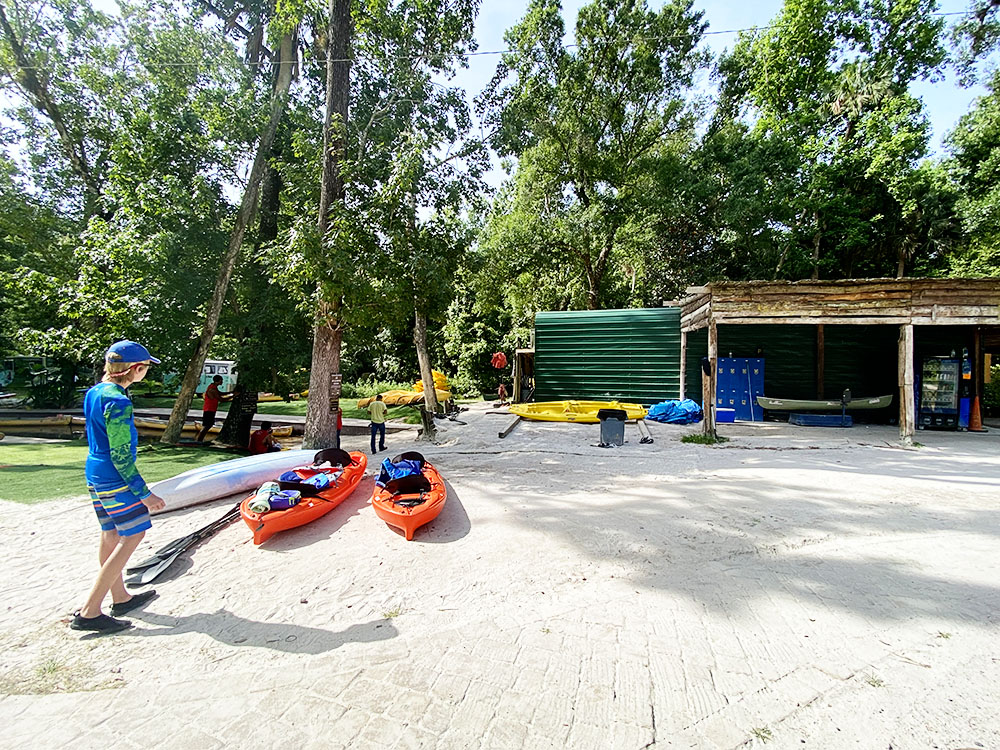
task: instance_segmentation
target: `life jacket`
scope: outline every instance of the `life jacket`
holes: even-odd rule
[[[385,487],[387,483],[393,480],[412,475],[420,475],[422,472],[422,462],[412,459],[402,459],[394,463],[386,458],[382,463],[379,475],[376,480],[376,484],[381,487]]]

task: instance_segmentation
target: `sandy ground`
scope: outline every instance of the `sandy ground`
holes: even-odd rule
[[[325,518],[254,548],[241,521],[186,554],[155,586],[160,596],[133,617],[136,628],[108,638],[81,637],[66,626],[95,574],[97,525],[85,500],[59,501],[34,506],[0,505],[0,720],[4,747],[557,748],[1000,748],[1000,429],[986,434],[918,433],[921,449],[900,450],[894,428],[816,429],[773,424],[719,426],[732,442],[715,447],[681,444],[680,437],[699,428],[650,424],[655,444],[642,446],[633,426],[623,448],[600,449],[598,426],[523,423],[504,441],[496,435],[511,419],[481,405],[462,415],[467,424],[446,423],[438,445],[416,444],[412,433],[390,436],[391,450],[417,447],[440,468],[450,487],[442,516],[408,542],[377,519],[368,504],[372,479]],[[136,558],[224,514],[234,499],[159,516]],[[347,436],[347,449],[362,449],[366,438]]]

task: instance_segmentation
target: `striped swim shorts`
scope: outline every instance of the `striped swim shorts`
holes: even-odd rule
[[[116,530],[119,536],[125,537],[141,533],[151,528],[150,514],[144,503],[135,496],[128,487],[117,484],[88,484],[88,488],[102,531]]]

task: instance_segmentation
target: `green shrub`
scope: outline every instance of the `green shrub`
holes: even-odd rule
[[[461,373],[453,377],[449,377],[449,386],[454,397],[478,397],[480,394],[480,388],[478,382],[470,375]]]
[[[374,379],[360,380],[354,383],[344,383],[342,386],[342,397],[359,399],[363,398],[372,397],[380,393],[392,390],[400,390],[407,391],[412,390],[413,383],[396,383],[385,381],[379,381]]]
[[[991,382],[984,384],[983,405],[995,409],[1000,409],[1000,365],[995,365],[991,367]]]

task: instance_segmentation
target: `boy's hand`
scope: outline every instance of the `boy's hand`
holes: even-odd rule
[[[165,508],[165,500],[154,494],[150,494],[150,495],[142,500],[142,501],[146,506],[149,511],[158,511]]]

